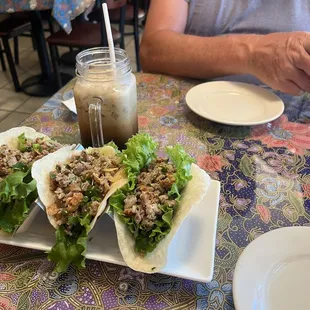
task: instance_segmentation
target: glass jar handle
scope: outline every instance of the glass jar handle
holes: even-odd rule
[[[103,132],[102,127],[102,117],[101,113],[103,101],[100,97],[94,97],[90,103],[89,104],[89,121],[91,134],[92,142],[92,146],[95,147],[102,147],[104,144]]]

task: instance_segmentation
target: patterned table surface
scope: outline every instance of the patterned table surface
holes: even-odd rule
[[[187,108],[184,98],[186,93],[196,82],[162,76],[141,74],[137,75],[139,103],[139,130],[150,133],[162,146],[180,142],[189,153],[197,159],[198,164],[210,174],[212,178],[221,181],[221,194],[216,247],[214,278],[210,283],[200,283],[158,274],[150,275],[134,272],[125,267],[93,261],[87,261],[87,269],[79,270],[72,267],[65,273],[59,276],[52,272],[53,266],[42,252],[3,245],[0,245],[0,309],[131,309],[234,309],[232,294],[232,282],[235,264],[243,249],[253,240],[265,232],[282,227],[289,226],[309,225],[310,221],[310,100],[306,97],[291,97],[279,93],[286,105],[285,114],[270,126],[260,126],[252,128],[223,126],[206,121],[193,113]],[[71,143],[79,141],[77,118],[60,103],[61,96],[59,92],[23,123],[64,142]]]
[[[95,0],[0,0],[0,13],[9,13],[25,11],[38,10],[38,11],[43,10],[52,9],[54,17],[61,27],[68,33],[70,33],[72,29],[71,26],[71,21],[77,16],[84,12]]]

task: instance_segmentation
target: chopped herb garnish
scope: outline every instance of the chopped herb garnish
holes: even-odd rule
[[[97,197],[101,195],[100,189],[98,187],[94,186],[93,185],[90,189],[85,192],[85,195],[91,199],[92,197],[96,197],[97,195]]]
[[[84,204],[88,202],[89,202],[89,197],[85,196],[84,195],[82,202]]]
[[[19,171],[26,172],[28,170],[28,166],[21,162],[16,163],[13,167],[12,167],[14,171]]]
[[[32,149],[35,151],[43,152],[42,151],[42,146],[39,144],[36,143],[32,145]]]

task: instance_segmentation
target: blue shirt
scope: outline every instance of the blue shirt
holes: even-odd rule
[[[188,20],[185,33],[202,36],[213,36],[231,33],[257,33],[264,34],[272,32],[305,31],[310,31],[310,1],[304,0],[187,0],[189,3],[189,11]]]

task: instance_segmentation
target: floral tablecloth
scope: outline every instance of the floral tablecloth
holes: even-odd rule
[[[93,261],[87,261],[87,269],[79,270],[72,267],[67,272],[60,275],[52,272],[53,266],[46,258],[44,252],[0,245],[0,309],[83,309],[88,310],[111,309],[217,309],[233,310],[232,281],[236,262],[244,248],[253,240],[265,232],[285,226],[310,225],[310,101],[307,96],[299,97],[291,97],[280,94],[286,105],[285,114],[272,124],[252,128],[222,126],[203,119],[193,113],[187,108],[184,98],[186,93],[196,82],[183,80],[162,76],[137,74],[139,101],[139,130],[150,133],[160,143],[161,147],[179,142],[215,180],[221,180],[221,194],[217,233],[214,278],[211,283],[200,283],[158,274],[150,275],[134,272],[127,268],[115,265]],[[61,95],[57,93],[24,123],[63,142],[77,142],[79,138],[78,128],[76,116],[60,103]]]
[[[56,20],[64,30],[68,33],[70,33],[72,29],[71,26],[71,20],[85,11],[95,0],[0,0],[0,13],[9,13],[25,11],[38,10],[38,11],[42,10],[53,9],[53,15]]]

